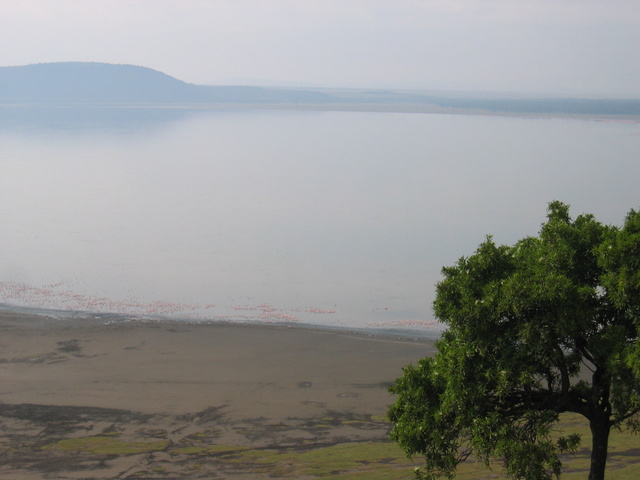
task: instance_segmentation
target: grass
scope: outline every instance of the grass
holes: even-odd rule
[[[149,453],[166,449],[169,444],[169,440],[162,440],[142,442],[138,441],[134,442],[121,441],[113,436],[100,435],[80,438],[66,439],[41,447],[43,450],[56,451],[71,451],[79,453],[83,453],[103,455],[131,455],[143,453]]]
[[[249,447],[236,445],[192,445],[171,449],[168,453],[182,455],[215,455],[233,453],[249,449]]]
[[[297,448],[254,448],[244,445],[211,444],[212,438],[206,434],[194,434],[184,442],[173,444],[166,439],[157,439],[146,441],[127,441],[114,432],[103,435],[61,440],[42,447],[47,452],[72,452],[76,454],[111,455],[130,455],[163,451],[173,458],[172,462],[184,464],[190,470],[200,470],[204,465],[212,462],[221,467],[227,466],[236,470],[273,477],[294,479],[299,477],[328,478],[335,480],[400,480],[412,478],[414,467],[421,465],[422,459],[417,457],[415,463],[405,457],[402,451],[394,444],[388,441],[352,442],[328,446],[317,446],[308,450]],[[613,431],[610,438],[609,458],[607,472],[608,478],[614,480],[629,480],[640,478],[640,437],[622,432]],[[561,480],[582,480],[588,475],[591,438],[587,422],[577,415],[564,415],[559,426],[560,433],[579,433],[582,438],[582,445],[577,453],[563,457],[566,468]],[[459,466],[455,480],[506,479],[497,463],[493,470],[487,470],[481,462],[467,461]],[[162,475],[161,465],[149,465],[149,474]]]
[[[348,443],[318,448],[305,452],[301,452],[293,450],[285,451],[249,449],[242,451],[236,451],[232,456],[217,458],[221,462],[246,466],[248,470],[254,473],[259,472],[268,472],[270,476],[277,478],[297,478],[301,476],[308,476],[320,478],[345,479],[343,480],[363,478],[378,480],[395,480],[406,479],[413,469],[412,464],[395,445],[387,442],[363,442],[359,443]]]

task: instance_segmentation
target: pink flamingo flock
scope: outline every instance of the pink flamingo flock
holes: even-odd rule
[[[279,309],[269,304],[251,305],[237,305],[230,307],[219,306],[213,303],[203,304],[163,301],[143,302],[132,300],[117,300],[104,297],[93,296],[75,292],[64,282],[50,284],[40,287],[18,282],[0,281],[0,303],[24,307],[99,314],[118,314],[139,319],[158,319],[163,317],[178,316],[191,320],[210,321],[282,323],[301,323],[301,316],[309,314],[330,316],[337,313],[335,309],[305,308]],[[438,322],[412,319],[399,320],[375,321],[368,322],[367,326],[377,328],[432,329]],[[333,320],[334,325],[347,326],[344,322]],[[223,310],[225,313],[216,313],[216,309]]]

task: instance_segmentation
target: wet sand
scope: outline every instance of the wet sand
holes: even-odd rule
[[[0,317],[0,447],[5,453],[0,459],[0,478],[262,478],[266,475],[243,465],[230,466],[210,454],[217,448],[310,449],[352,442],[384,442],[389,428],[383,417],[393,399],[386,387],[401,374],[401,367],[433,352],[433,342],[300,327],[166,322],[134,322],[75,319],[58,320],[40,316],[2,311]],[[191,454],[197,453],[198,469]]]

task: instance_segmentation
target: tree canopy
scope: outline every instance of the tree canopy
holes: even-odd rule
[[[457,465],[472,454],[488,465],[498,459],[512,478],[531,480],[551,479],[562,471],[561,453],[575,451],[580,444],[579,435],[560,436],[553,431],[561,413],[574,412],[587,418],[593,437],[589,480],[604,480],[609,433],[612,428],[626,428],[636,433],[640,428],[640,348],[636,342],[640,317],[640,213],[631,209],[622,227],[604,225],[588,214],[571,219],[568,205],[555,201],[549,204],[548,217],[537,237],[527,237],[510,246],[496,245],[489,236],[471,256],[460,258],[454,266],[443,268],[434,306],[435,316],[448,327],[437,344],[437,353],[403,369],[403,373],[389,389],[397,398],[387,413],[394,426],[390,435],[409,456],[424,455],[426,464],[415,472],[419,479],[454,478]]]

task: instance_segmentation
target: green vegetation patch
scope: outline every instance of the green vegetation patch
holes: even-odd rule
[[[120,440],[112,436],[100,435],[102,436],[95,436],[62,440],[42,447],[43,450],[56,451],[70,451],[102,455],[131,455],[143,453],[147,453],[164,450],[168,447],[170,442],[167,440],[159,440],[146,442],[142,441],[129,442]]]
[[[249,449],[249,447],[236,445],[190,445],[192,446],[187,446],[171,449],[169,453],[173,454],[196,455],[211,455],[235,453],[245,451]]]
[[[145,441],[128,441],[113,431],[106,434],[58,441],[41,448],[46,451],[54,453],[70,453],[78,455],[133,455],[163,451],[173,456],[180,455],[179,462],[190,471],[197,471],[213,462],[220,466],[226,465],[234,470],[292,479],[303,477],[328,478],[335,480],[403,480],[413,477],[413,469],[425,462],[422,457],[416,456],[413,461],[407,459],[399,447],[388,441],[368,442],[350,442],[327,446],[308,445],[309,449],[303,448],[301,442],[298,447],[284,448],[255,448],[245,445],[223,444],[209,444],[206,440],[207,435],[193,434],[179,444],[172,444],[166,439],[149,439]],[[613,431],[610,440],[609,471],[611,476],[617,480],[630,480],[640,478],[640,437]],[[582,438],[582,446],[576,454],[563,456],[566,467],[563,480],[581,480],[585,478],[589,468],[589,454],[591,438],[587,422],[579,415],[562,415],[558,435],[569,432],[578,432]],[[481,462],[467,461],[459,467],[455,480],[506,479],[497,464],[493,471],[486,470]],[[151,463],[142,475],[161,475],[163,466]]]
[[[242,452],[235,452],[234,456],[221,459],[230,463],[246,465],[251,465],[250,470],[263,469],[273,475],[284,477],[308,476],[340,478],[356,478],[360,475],[364,478],[374,478],[384,480],[392,480],[405,478],[413,465],[404,455],[399,448],[388,442],[365,442],[361,443],[350,443],[318,448],[304,452],[293,450],[278,451],[267,449],[249,449]]]

